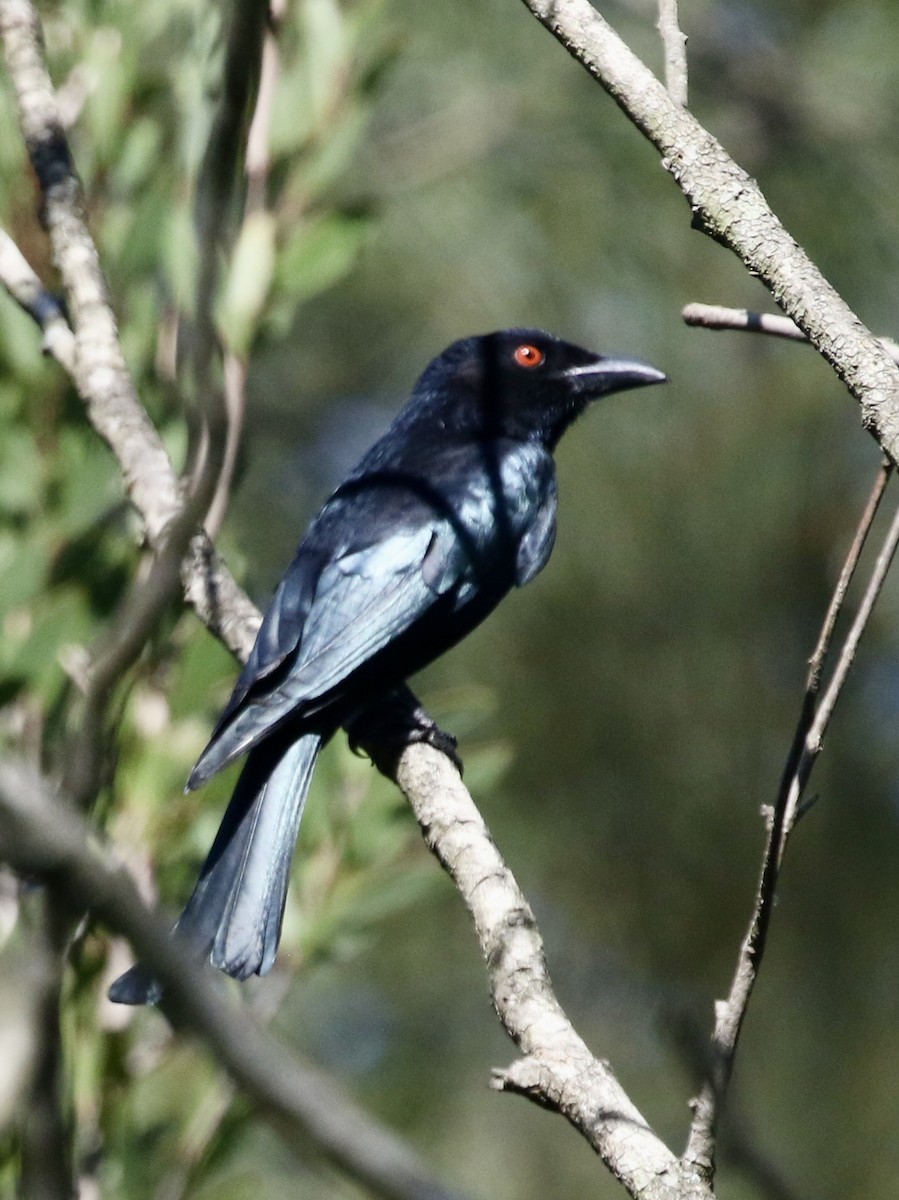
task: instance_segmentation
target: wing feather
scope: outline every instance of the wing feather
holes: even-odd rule
[[[448,522],[435,520],[413,531],[399,531],[370,546],[355,549],[329,563],[319,575],[294,657],[286,673],[280,672],[273,687],[265,690],[265,678],[256,677],[251,688],[233,705],[191,774],[189,786],[195,787],[257,743],[287,718],[314,706],[315,701],[337,689],[351,674],[424,616],[442,593],[465,579],[466,559]]]

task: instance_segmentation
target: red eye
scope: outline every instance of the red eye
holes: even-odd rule
[[[545,354],[537,347],[531,344],[522,344],[515,349],[513,357],[518,365],[524,368],[529,369],[539,367],[545,360]]]

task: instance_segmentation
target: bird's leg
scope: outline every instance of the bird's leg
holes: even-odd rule
[[[462,776],[463,765],[457,751],[457,739],[451,734],[441,729],[411,690],[404,684],[390,692],[382,694],[375,700],[356,710],[344,723],[350,746],[355,753],[361,751],[368,755],[379,769],[390,774],[401,752],[410,744],[425,742],[448,756]]]

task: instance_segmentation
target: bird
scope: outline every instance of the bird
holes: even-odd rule
[[[175,930],[192,952],[239,981],[271,970],[279,941],[294,849],[315,762],[322,747],[361,710],[394,690],[472,631],[512,589],[528,584],[546,566],[556,537],[557,483],[553,453],[562,435],[592,401],[607,394],[667,381],[664,373],[639,361],[595,353],[539,329],[514,328],[457,340],[428,364],[397,417],[327,500],[309,526],[269,605],[245,667],[186,784],[191,792],[243,754],[246,760],[209,855]],[[111,985],[109,999],[124,1004],[156,1003],[162,991],[149,972],[138,963]]]

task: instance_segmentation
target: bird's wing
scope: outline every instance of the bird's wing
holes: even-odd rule
[[[318,574],[314,595],[306,613],[295,655],[288,668],[277,673],[268,688],[265,677],[258,677],[225,717],[194,769],[188,787],[195,787],[262,739],[286,718],[315,707],[315,701],[335,690],[350,675],[427,613],[440,595],[465,582],[467,559],[449,522],[435,519],[412,530],[399,530],[371,545],[352,549],[327,564]]]
[[[226,726],[247,695],[275,673],[296,651],[301,639],[323,564],[323,556],[304,544],[276,589],[259,630],[252,650],[236,682],[228,704],[218,720],[212,739]]]

